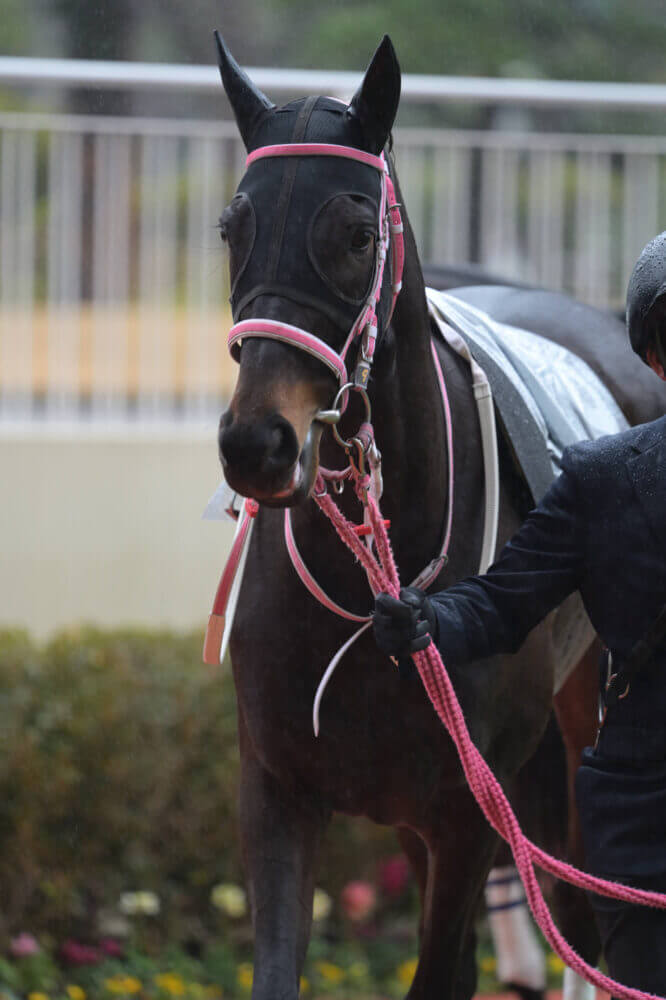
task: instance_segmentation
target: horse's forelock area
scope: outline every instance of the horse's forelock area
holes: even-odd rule
[[[451,289],[451,294],[483,310],[497,321],[531,331],[556,342],[581,357],[600,378],[611,392],[631,424],[650,422],[666,412],[666,384],[658,380],[647,366],[632,352],[624,324],[613,314],[580,303],[563,294],[546,290],[484,285]]]
[[[319,97],[309,118],[304,136],[299,141],[314,143],[327,143],[350,146],[364,150],[363,132],[359,121],[346,113],[347,105],[332,98]],[[306,99],[299,99],[265,113],[262,117],[252,136],[248,153],[264,146],[293,142],[294,129],[296,122],[304,107]]]

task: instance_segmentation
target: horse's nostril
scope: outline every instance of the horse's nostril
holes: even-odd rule
[[[271,444],[268,456],[271,463],[280,468],[290,468],[298,458],[298,444],[296,435],[290,423],[282,417],[276,417],[271,434]]]
[[[279,477],[290,469],[298,459],[299,447],[295,431],[286,419],[276,414],[258,423],[242,423],[232,420],[227,421],[224,416],[220,422],[219,445],[221,459],[227,470],[246,477],[269,476],[273,478]]]

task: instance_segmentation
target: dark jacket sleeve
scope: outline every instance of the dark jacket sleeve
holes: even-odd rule
[[[462,665],[475,659],[518,650],[531,630],[570,593],[578,589],[583,567],[583,513],[577,500],[576,477],[566,451],[561,472],[539,504],[529,515],[485,575],[469,578],[431,597],[438,619],[438,647],[445,663]]]

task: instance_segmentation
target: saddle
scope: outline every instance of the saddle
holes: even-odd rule
[[[473,382],[479,376],[474,373],[475,365],[490,386],[499,431],[513,456],[516,469],[536,505],[559,473],[563,449],[577,441],[620,432],[628,427],[626,418],[606,387],[586,363],[566,349],[534,333],[496,322],[487,314],[450,294],[427,288],[426,293],[434,333],[471,363]],[[584,608],[580,594],[576,593],[567,598],[553,614],[552,634],[555,657],[554,694],[560,689],[594,639],[595,633]],[[486,475],[487,504],[490,477]]]
[[[491,388],[500,426],[534,502],[538,503],[559,471],[562,453],[566,447],[580,440],[595,438],[627,429],[628,422],[607,388],[587,364],[567,349],[534,333],[497,322],[480,310],[448,293],[428,288],[426,292],[431,318],[439,336],[449,342],[451,328],[462,337],[472,356],[484,371]]]

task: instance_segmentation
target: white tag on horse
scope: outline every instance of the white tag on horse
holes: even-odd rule
[[[237,522],[242,505],[242,498],[223,480],[209,500],[202,515],[202,519],[209,520],[228,521]]]

